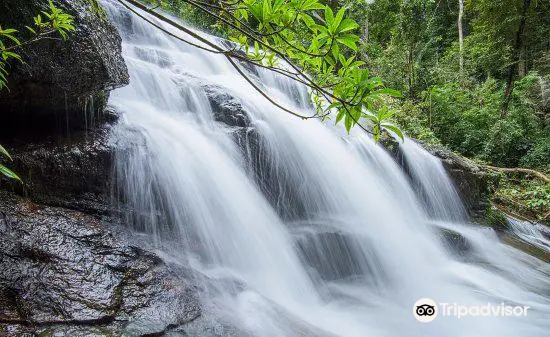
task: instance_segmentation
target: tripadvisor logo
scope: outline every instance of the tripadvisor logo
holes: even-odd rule
[[[455,303],[439,303],[439,306],[434,300],[427,298],[423,298],[416,302],[413,307],[413,316],[419,321],[425,323],[433,321],[437,317],[439,312],[443,316],[453,316],[459,319],[466,316],[491,316],[495,317],[502,316],[526,316],[529,306],[509,306],[502,303],[499,305],[488,303],[482,306],[466,306]]]
[[[431,299],[427,298],[422,298],[415,303],[413,309],[413,314],[416,319],[421,322],[425,323],[433,321],[437,317],[438,311],[438,306],[436,302]]]

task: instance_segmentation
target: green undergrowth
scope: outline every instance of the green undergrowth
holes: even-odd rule
[[[533,179],[522,174],[507,174],[502,176],[499,188],[496,191],[493,199],[495,204],[506,211],[524,216],[529,219],[548,224],[550,223],[550,185],[539,179]]]

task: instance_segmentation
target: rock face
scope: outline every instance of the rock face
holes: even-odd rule
[[[225,89],[214,85],[205,84],[203,87],[210,104],[215,120],[229,127],[236,143],[240,149],[248,169],[255,179],[263,194],[283,219],[288,220],[300,218],[307,212],[300,197],[297,184],[289,179],[285,172],[278,167],[278,156],[272,154],[267,142],[252,121],[249,115],[253,107],[248,106]]]
[[[121,52],[121,40],[115,28],[91,5],[96,0],[52,0],[57,7],[74,16],[77,29],[68,41],[44,40],[28,46],[21,53],[27,64],[10,64],[9,90],[0,90],[0,121],[2,128],[0,143],[8,148],[14,159],[9,165],[24,181],[23,185],[0,177],[0,336],[157,336],[194,320],[201,314],[196,287],[185,267],[164,262],[160,257],[145,250],[136,237],[125,229],[124,218],[113,207],[111,185],[115,153],[110,130],[117,116],[104,108],[110,90],[128,83],[128,74]],[[0,22],[3,28],[17,28],[24,34],[23,26],[32,22],[32,17],[46,9],[47,1],[23,0],[5,0],[0,2]],[[117,151],[123,151],[124,145],[117,144]]]
[[[65,336],[102,336],[127,334],[133,336],[162,332],[170,327],[190,322],[201,314],[194,288],[181,276],[183,272],[176,267],[167,265],[158,257],[141,249],[128,244],[123,234],[107,230],[105,225],[112,227],[114,219],[97,217],[65,209],[41,206],[24,199],[0,191],[1,204],[0,221],[0,323],[4,335],[18,336],[31,331],[37,334],[63,332]]]
[[[76,29],[67,41],[56,39],[41,40],[26,46],[20,52],[26,64],[12,62],[8,79],[10,91],[4,90],[0,91],[0,120],[3,125],[15,125],[16,129],[27,128],[43,129],[49,127],[65,130],[84,127],[89,123],[93,123],[105,106],[108,90],[125,85],[129,82],[128,72],[121,54],[121,39],[114,26],[109,23],[100,10],[93,9],[92,0],[53,0],[54,4],[65,12],[74,16]],[[29,34],[23,26],[32,24],[33,17],[47,9],[48,1],[22,0],[5,0],[0,3],[0,21],[4,28],[14,28],[19,30],[21,41],[29,37],[24,34]]]
[[[423,143],[423,147],[433,155],[441,159],[445,168],[456,188],[470,215],[475,218],[485,217],[490,206],[490,201],[493,193],[498,185],[499,179],[499,175],[479,165],[464,157],[455,154],[444,148]]]
[[[109,143],[109,125],[105,125],[101,128],[72,134],[70,138],[66,137],[52,136],[38,140],[13,145],[11,152],[14,162],[9,164],[20,176],[25,183],[24,186],[12,181],[9,185],[11,189],[31,198],[35,202],[75,209],[92,213],[106,214],[110,209],[110,184],[113,165],[114,150]]]
[[[455,154],[443,147],[429,144],[419,141],[415,141],[424,147],[430,153],[441,160],[450,178],[453,182],[471,218],[484,220],[488,213],[490,206],[490,202],[492,195],[498,186],[499,178],[498,174],[494,173],[466,158]],[[381,144],[388,152],[392,156],[400,163],[402,157],[400,150],[399,143],[390,137],[381,139]]]

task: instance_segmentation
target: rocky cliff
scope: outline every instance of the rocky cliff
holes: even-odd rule
[[[109,135],[110,129],[116,121],[116,113],[104,108],[110,90],[126,85],[129,81],[127,69],[121,54],[121,38],[102,13],[92,6],[88,0],[54,0],[55,5],[74,16],[77,29],[68,41],[46,40],[29,45],[21,54],[26,63],[10,65],[9,90],[0,91],[0,121],[2,128],[0,143],[7,146],[15,160],[9,164],[23,179],[24,185],[0,177],[0,336],[50,335],[67,336],[160,335],[168,330],[192,321],[201,315],[197,292],[184,267],[168,263],[146,250],[125,230],[124,221],[111,206],[113,161],[114,152]],[[24,31],[25,25],[47,5],[47,1],[23,0],[5,0],[0,3],[0,25]]]
[[[14,61],[10,63],[8,81],[10,90],[0,91],[0,121],[3,126],[13,126],[2,131],[5,137],[12,128],[17,133],[25,128],[28,133],[49,132],[53,128],[67,132],[96,122],[104,107],[110,90],[128,84],[129,79],[127,69],[121,54],[121,39],[114,26],[109,23],[101,10],[91,5],[92,0],[55,0],[54,4],[65,12],[74,16],[76,30],[67,41],[57,38],[44,39],[28,45],[18,50],[25,63]],[[35,16],[48,8],[48,1],[22,0],[5,0],[0,3],[0,22],[3,28],[13,28],[19,30],[18,37],[23,41],[27,39],[29,34],[24,25],[31,25]]]

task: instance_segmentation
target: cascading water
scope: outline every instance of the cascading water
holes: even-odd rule
[[[163,252],[191,268],[201,288],[205,316],[214,317],[193,335],[228,335],[231,331],[222,329],[207,334],[209,324],[223,322],[222,326],[233,326],[233,335],[270,336],[502,336],[512,333],[518,336],[548,336],[550,303],[548,267],[538,260],[500,243],[493,232],[457,222],[462,208],[436,159],[411,144],[404,147],[412,173],[423,186],[425,201],[418,198],[409,180],[389,155],[358,130],[347,135],[342,129],[315,121],[302,121],[274,107],[245,81],[222,56],[204,52],[164,34],[117,3],[105,1],[104,5],[123,36],[124,55],[132,78],[129,86],[114,92],[109,102],[123,115],[112,136],[120,148],[117,158],[117,180],[135,230],[146,234]],[[462,305],[511,304],[531,307],[527,317],[439,317],[428,325],[415,321],[412,304],[424,297]],[[308,114],[307,90],[286,79],[256,69],[251,75],[273,97],[298,111]],[[469,243],[470,260],[459,259],[441,242],[442,229],[461,234]],[[430,209],[439,211],[433,220],[424,209],[427,200]],[[425,180],[436,175],[440,183],[428,185]],[[183,34],[163,23],[157,23],[175,34]],[[211,102],[221,97],[215,110]],[[438,199],[450,192],[449,199]]]

